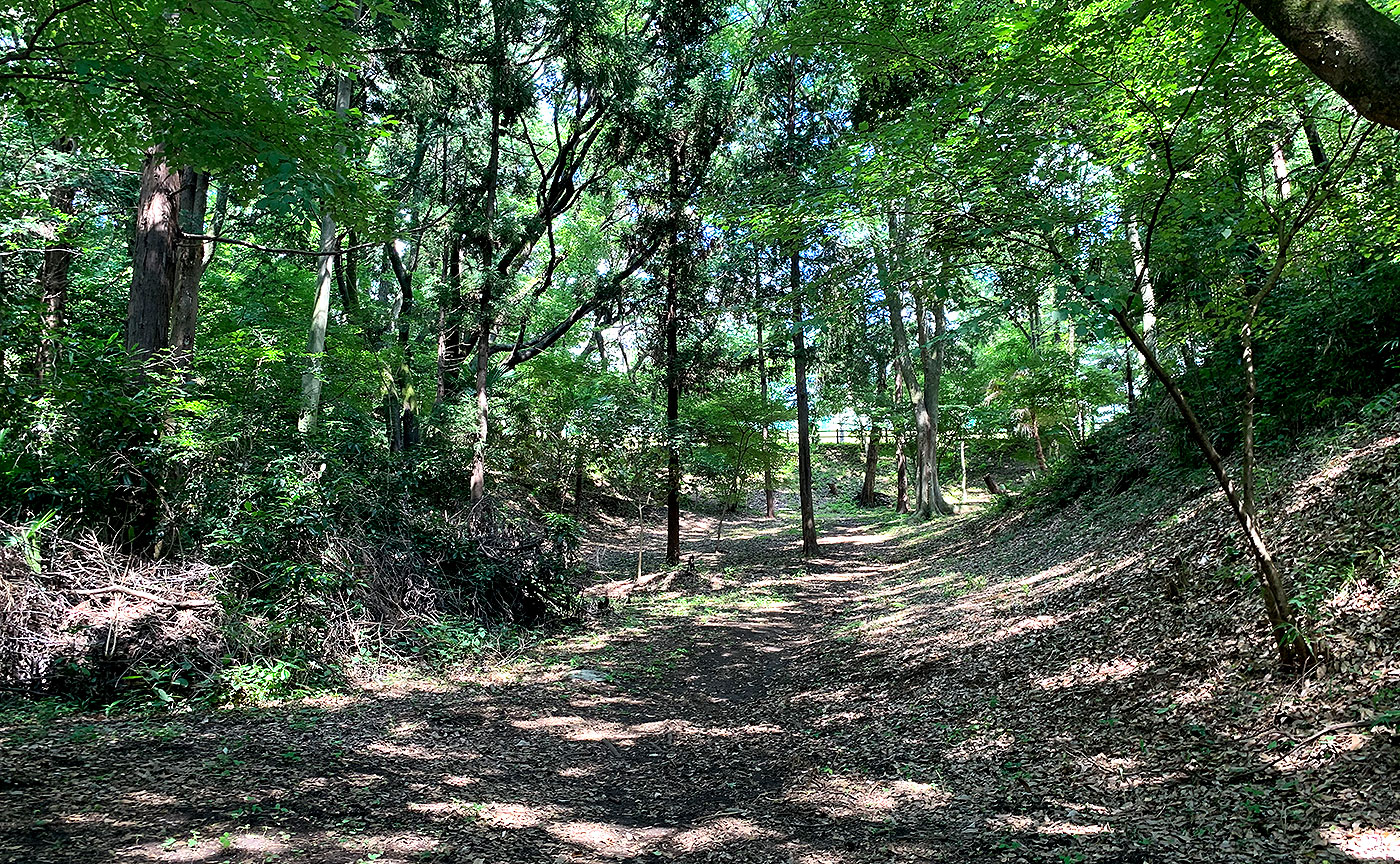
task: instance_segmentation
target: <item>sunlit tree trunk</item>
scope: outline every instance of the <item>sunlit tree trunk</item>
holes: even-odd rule
[[[929,518],[933,512],[928,487],[929,471],[924,467],[925,459],[933,433],[933,424],[926,404],[924,389],[914,371],[903,314],[902,292],[894,283],[894,276],[883,263],[878,263],[895,345],[895,352],[900,374],[898,381],[902,383],[906,396],[910,401],[915,415],[916,437],[916,493],[917,513],[922,518]],[[878,255],[877,263],[884,260]]]
[[[793,339],[795,386],[797,409],[798,443],[798,473],[802,536],[802,551],[804,556],[812,556],[818,553],[818,545],[812,489],[812,465],[809,397],[807,383],[807,362],[803,313],[803,290],[799,252],[790,254],[790,274],[793,293]]]
[[[319,219],[319,252],[317,282],[307,346],[310,361],[302,379],[302,403],[298,426],[300,433],[308,434],[314,431],[319,423],[322,387],[322,364],[328,325],[331,288],[335,278],[336,224],[328,205],[323,202]],[[335,109],[342,116],[348,113],[351,91],[350,80],[345,74],[339,74],[336,81]]]

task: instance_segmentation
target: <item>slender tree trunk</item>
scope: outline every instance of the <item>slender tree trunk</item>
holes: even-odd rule
[[[65,324],[66,301],[70,285],[70,271],[75,252],[72,242],[71,218],[73,214],[76,188],[68,183],[62,183],[49,193],[49,203],[63,218],[57,226],[53,243],[45,249],[40,272],[40,290],[43,307],[43,334],[40,341],[36,366],[40,382],[57,368],[61,334]],[[56,143],[56,149],[66,154],[72,154],[77,147],[73,139],[65,138]]]
[[[895,512],[902,514],[910,514],[910,506],[908,496],[908,477],[906,447],[906,442],[903,434],[895,434],[896,483],[897,488]]]
[[[188,376],[194,351],[198,314],[198,291],[205,267],[206,252],[203,243],[184,242],[180,245],[177,269],[178,273],[175,299],[172,311],[170,340],[173,365]],[[180,222],[183,234],[204,235],[208,188],[210,178],[208,173],[186,168],[180,172]]]
[[[1134,383],[1134,376],[1132,354],[1132,346],[1126,344],[1124,358],[1124,379],[1126,391],[1127,405],[1129,412],[1135,411],[1136,399]]]
[[[1034,409],[1028,409],[1029,415],[1029,422],[1035,446],[1035,451],[1037,466],[1040,470],[1044,470],[1048,468],[1042,439],[1040,421]]]
[[[967,476],[966,453],[965,441],[959,441],[961,473],[960,501],[965,507],[967,499]]]
[[[471,478],[471,497],[473,502],[481,501],[485,494],[486,452],[489,438],[488,387],[494,307],[497,283],[503,279],[496,266],[496,237],[494,224],[497,204],[502,127],[501,109],[493,104],[491,111],[491,128],[490,151],[484,179],[486,190],[480,245],[482,271],[476,351],[475,390],[478,426]],[[497,42],[499,46],[501,25],[494,2],[492,15],[496,18]]]
[[[412,376],[412,354],[411,327],[414,304],[412,276],[403,263],[393,240],[386,244],[386,253],[400,290],[400,299],[397,326],[399,356],[393,376],[394,389],[398,397],[398,404],[386,407],[386,411],[398,418],[390,423],[390,440],[391,452],[406,451],[420,443],[417,397]]]
[[[1322,169],[1328,161],[1324,145],[1313,118],[1300,109],[1299,114],[1301,120],[1302,128],[1307,142],[1314,168]]]
[[[1127,231],[1134,267],[1136,280],[1140,287],[1140,296],[1143,308],[1142,325],[1142,334],[1147,343],[1156,350],[1156,310],[1154,286],[1145,256],[1145,252],[1136,222],[1131,216],[1127,222]]]
[[[666,424],[668,453],[667,474],[667,534],[665,560],[668,565],[674,566],[680,563],[680,500],[681,472],[679,450],[679,405],[681,385],[678,354],[680,253],[679,220],[681,215],[678,186],[679,182],[679,155],[673,146],[669,161],[669,196],[672,224],[668,247],[666,268],[665,347]]]
[[[174,293],[178,237],[178,175],[170,170],[163,154],[163,147],[158,145],[147,151],[142,171],[133,254],[133,272],[126,324],[126,345],[137,356],[149,362],[169,347],[169,330],[171,299]]]
[[[330,294],[335,275],[336,228],[334,218],[327,205],[323,203],[319,219],[319,247],[318,276],[309,332],[307,353],[310,357],[310,363],[302,378],[302,409],[298,424],[299,431],[305,435],[315,431],[319,423],[322,387],[322,364],[329,317]],[[335,105],[337,113],[343,116],[348,112],[352,88],[348,76],[339,74],[336,81]]]
[[[804,556],[814,556],[819,552],[812,491],[811,437],[809,396],[807,385],[807,363],[803,314],[800,254],[794,251],[790,256],[790,273],[793,291],[793,334],[795,391],[797,406],[798,444],[798,473],[802,531],[802,552]]]
[[[866,443],[864,474],[861,489],[857,499],[862,506],[873,506],[876,502],[876,485],[881,437],[881,433],[872,414],[869,432]],[[876,405],[883,404],[887,386],[887,375],[884,363],[878,363],[876,373]]]
[[[776,519],[776,500],[771,461],[768,445],[771,430],[766,421],[763,430],[764,460],[764,473],[765,514],[768,519]],[[758,355],[761,399],[766,418],[769,394],[766,353],[763,332],[763,321],[760,313],[757,323]]]
[[[1279,566],[1268,543],[1264,537],[1252,502],[1252,491],[1248,498],[1241,494],[1226,470],[1223,460],[1177,383],[1161,365],[1157,357],[1122,311],[1116,310],[1111,313],[1125,334],[1143,357],[1146,364],[1168,392],[1216,478],[1232,512],[1243,531],[1256,560],[1266,615],[1276,642],[1281,664],[1295,669],[1310,664],[1314,659],[1313,649],[1302,636],[1290,608],[1289,599]],[[1247,404],[1252,405],[1255,395],[1247,394]]]
[[[461,235],[453,229],[446,245],[444,267],[444,286],[439,298],[437,329],[438,340],[437,351],[437,383],[436,402],[440,407],[454,398],[460,389],[459,378],[462,360],[461,320],[462,316],[461,269]]]

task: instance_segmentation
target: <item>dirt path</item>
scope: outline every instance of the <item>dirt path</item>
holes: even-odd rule
[[[555,645],[545,654],[461,683],[399,682],[340,698],[324,698],[271,709],[142,720],[71,720],[3,730],[4,773],[0,778],[0,862],[173,861],[453,862],[658,860],[851,861],[879,857],[895,795],[918,801],[918,784],[833,784],[830,744],[820,738],[826,699],[836,705],[845,658],[831,652],[830,627],[878,562],[882,540],[854,525],[842,526],[807,568],[794,557],[795,540],[762,523],[750,523],[716,555],[707,523],[691,523],[686,546],[699,565],[670,584],[633,594],[601,628]]]
[[[1084,526],[1067,518],[1016,527],[957,522],[915,526],[869,514],[854,519],[833,506],[823,517],[821,557],[802,563],[792,525],[743,521],[717,550],[709,521],[691,520],[683,554],[695,567],[633,587],[635,537],[624,530],[589,550],[598,566],[619,576],[607,620],[488,670],[447,680],[397,679],[347,694],[264,708],[140,719],[70,718],[0,727],[0,862],[463,862],[763,862],[767,864],[856,864],[860,862],[1023,862],[1116,864],[1400,861],[1400,749],[1385,728],[1325,732],[1390,697],[1375,676],[1278,678],[1254,661],[1268,649],[1237,587],[1221,584],[1180,604],[1145,601],[1143,566],[1113,550],[1133,550],[1140,529],[1128,524],[1087,551]]]

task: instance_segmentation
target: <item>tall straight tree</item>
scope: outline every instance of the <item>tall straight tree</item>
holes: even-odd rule
[[[337,251],[336,224],[329,202],[323,200],[318,218],[319,240],[319,255],[317,267],[317,279],[307,343],[308,365],[302,376],[302,404],[297,429],[305,435],[314,432],[319,422],[323,379],[323,359],[329,319],[331,289],[335,279],[335,256]],[[349,111],[351,96],[351,83],[348,75],[342,72],[335,76],[334,110],[343,119]]]

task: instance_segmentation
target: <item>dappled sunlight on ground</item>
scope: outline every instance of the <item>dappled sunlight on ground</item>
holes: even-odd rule
[[[687,521],[681,569],[661,567],[659,527],[648,523],[642,578],[636,579],[638,527],[621,520],[585,551],[603,573],[594,593],[610,597],[605,617],[590,628],[557,633],[525,654],[486,668],[371,680],[354,693],[162,719],[83,717],[0,730],[9,773],[0,790],[0,861],[313,862],[329,864],[676,861],[830,864],[881,862],[1171,862],[1400,861],[1392,741],[1383,733],[1354,727],[1306,741],[1321,726],[1302,706],[1336,703],[1335,723],[1369,707],[1325,676],[1283,680],[1267,669],[1268,635],[1254,625],[1253,596],[1236,584],[1212,584],[1173,604],[1161,595],[1160,558],[1143,540],[1166,513],[1087,539],[1075,515],[980,522],[973,515],[921,524],[882,512],[853,515],[844,504],[822,510],[820,555],[802,562],[793,519],[729,518],[717,551],[713,516]],[[1356,615],[1381,615],[1386,595],[1358,583],[1337,599]],[[1400,687],[1400,673],[1381,669],[1369,693]]]

